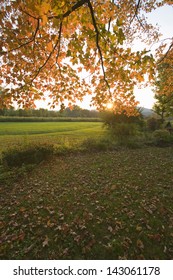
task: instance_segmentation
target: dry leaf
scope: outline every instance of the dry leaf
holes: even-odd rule
[[[137,247],[141,250],[145,249],[144,248],[144,245],[142,241],[138,239],[137,242]]]
[[[48,246],[49,239],[46,235],[45,239],[42,244],[43,247]]]

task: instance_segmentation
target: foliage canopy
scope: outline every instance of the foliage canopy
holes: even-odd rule
[[[127,42],[132,42],[134,38],[139,38],[141,33],[145,33],[147,41],[156,40],[159,34],[146,21],[143,15],[164,4],[171,4],[173,1],[135,0],[71,0],[58,1],[54,0],[15,0],[0,0],[1,15],[0,20],[0,34],[2,38],[0,45],[1,60],[0,65],[2,75],[1,80],[2,85],[6,85],[6,89],[0,93],[0,106],[11,106],[15,100],[20,105],[27,107],[33,106],[35,100],[43,98],[45,90],[52,100],[54,106],[68,100],[71,105],[76,99],[81,100],[87,94],[93,94],[92,103],[101,109],[109,101],[113,102],[117,111],[122,111],[128,108],[129,113],[136,104],[133,92],[134,86],[139,82],[143,82],[146,73],[151,80],[154,74],[154,61],[152,55],[146,50],[134,52]],[[83,78],[85,73],[88,77]]]
[[[164,122],[165,117],[173,116],[173,47],[169,52],[169,53],[162,63],[159,64],[157,68],[157,77],[155,83],[155,97],[156,101],[153,107],[154,111],[161,117],[162,122]]]

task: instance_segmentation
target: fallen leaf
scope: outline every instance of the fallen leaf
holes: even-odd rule
[[[113,230],[114,229],[110,226],[109,225],[108,229],[111,233]]]
[[[142,227],[139,225],[137,225],[136,228],[136,230],[140,232],[141,230],[142,232]]]
[[[161,235],[159,234],[148,234],[147,236],[152,240],[160,242],[161,240]]]
[[[141,250],[145,249],[144,248],[144,245],[142,241],[138,239],[137,242],[137,247]]]
[[[49,239],[46,235],[45,239],[42,244],[43,247],[48,246]]]

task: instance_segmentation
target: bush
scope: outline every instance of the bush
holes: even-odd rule
[[[122,143],[126,143],[128,140],[137,135],[137,128],[135,124],[131,123],[118,123],[112,127],[110,131],[112,136],[116,139],[118,140],[118,142]]]
[[[124,112],[120,114],[116,114],[112,111],[103,111],[101,115],[102,118],[105,125],[106,126],[109,128],[110,128],[114,127],[117,123],[136,124],[139,126],[137,127],[143,128],[144,124],[144,122],[142,114],[138,110],[138,115],[136,116],[129,116]]]
[[[168,131],[164,129],[158,129],[160,130],[155,130],[153,133],[154,140],[155,144],[160,146],[164,146],[170,143],[171,142],[171,138],[170,135]]]
[[[168,131],[164,129],[158,129],[160,130],[155,130],[153,133],[153,135],[155,139],[158,139],[161,140],[159,139],[163,140],[168,139],[170,135]]]
[[[157,130],[161,128],[161,120],[159,120],[153,117],[152,117],[148,119],[147,120],[147,128],[149,131],[153,131]]]
[[[119,144],[125,144],[125,145],[130,141],[141,131],[143,131],[144,126],[144,122],[143,117],[139,110],[138,111],[136,116],[129,116],[124,112],[120,114],[116,114],[112,111],[106,111],[102,112],[102,117],[105,125],[113,138],[113,139],[117,140]]]
[[[53,146],[51,145],[43,144],[41,145],[28,145],[18,148],[13,148],[3,152],[2,155],[2,164],[8,167],[19,167],[26,164],[37,164],[39,163],[53,154]]]

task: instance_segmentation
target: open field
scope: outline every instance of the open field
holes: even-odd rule
[[[173,259],[173,253],[173,175],[173,148],[150,148],[132,150],[122,149],[117,151],[75,155],[68,155],[64,157],[53,157],[50,161],[41,163],[31,172],[26,174],[13,184],[2,185],[1,194],[1,238],[2,242],[1,253],[1,258],[6,259]]]
[[[0,122],[0,152],[5,149],[11,147],[15,145],[20,145],[32,142],[33,143],[48,143],[60,145],[66,142],[70,144],[74,144],[80,142],[86,138],[91,137],[97,137],[101,136],[104,132],[103,125],[101,122],[4,122]]]

